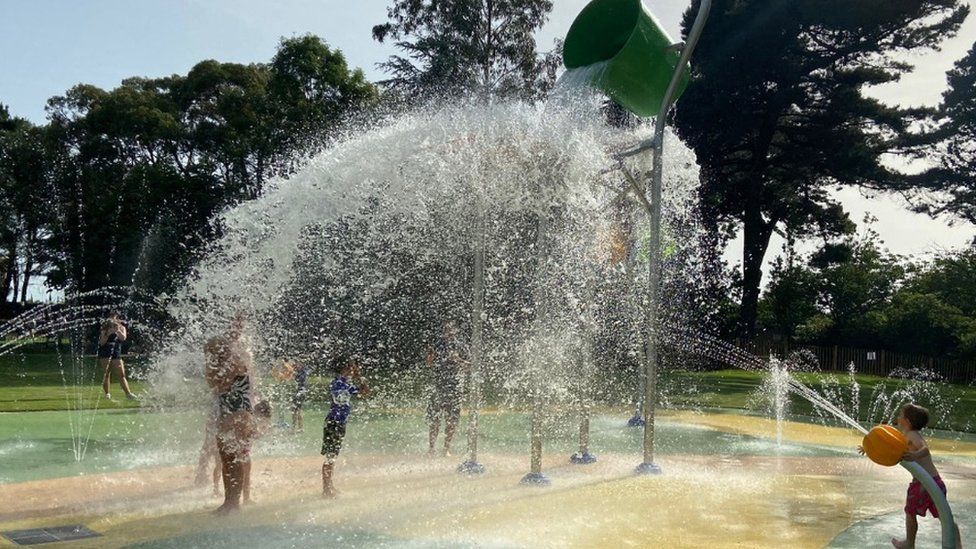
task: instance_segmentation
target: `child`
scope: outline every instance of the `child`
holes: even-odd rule
[[[195,485],[200,486],[206,484],[207,480],[206,471],[211,458],[215,461],[212,474],[213,496],[221,496],[220,486],[222,471],[221,462],[217,446],[217,426],[219,418],[219,400],[215,396],[205,428],[205,438],[199,456],[197,469],[195,477]]]
[[[293,379],[295,383],[295,391],[292,398],[292,410],[293,414],[292,431],[296,433],[304,432],[303,417],[303,406],[308,394],[308,369],[304,361],[296,361],[293,364]]]
[[[351,356],[342,356],[336,361],[337,369],[337,376],[330,385],[330,391],[332,399],[331,409],[325,419],[323,430],[323,439],[321,454],[326,457],[322,467],[323,497],[328,498],[335,497],[337,493],[332,482],[335,459],[338,456],[345,433],[347,420],[351,410],[351,397],[355,395],[368,396],[369,388],[361,376],[357,360]]]
[[[430,399],[427,408],[426,417],[429,427],[429,437],[428,456],[434,455],[441,417],[444,421],[444,456],[450,456],[452,442],[460,417],[462,398],[463,374],[469,370],[469,365],[463,356],[464,350],[457,336],[457,329],[453,323],[448,322],[444,325],[442,338],[432,347],[428,349],[426,361],[431,370]]]
[[[904,404],[901,409],[897,421],[897,425],[907,438],[909,447],[901,459],[905,461],[915,461],[932,476],[945,495],[946,488],[932,460],[930,451],[920,432],[928,423],[929,417],[928,410],[915,404]],[[914,548],[918,525],[916,516],[924,516],[928,511],[935,519],[940,517],[931,497],[918,480],[913,480],[908,487],[906,503],[904,510],[906,514],[906,540],[899,540],[892,538],[891,542],[897,548]],[[956,547],[961,547],[960,533],[956,526]]]
[[[262,436],[266,433],[270,426],[272,414],[272,409],[268,401],[262,400],[257,403],[254,407],[254,424],[252,440],[256,439]],[[250,496],[251,478],[251,461],[249,458],[243,465],[243,504],[247,505],[253,503]]]
[[[226,331],[222,334],[208,340],[204,348],[205,360],[205,377],[217,401],[218,411],[216,443],[221,463],[225,499],[223,504],[216,510],[216,514],[226,514],[239,509],[245,471],[245,464],[249,463],[251,444],[255,431],[251,384],[252,354],[243,341],[243,334],[246,324],[246,317],[239,311],[232,319]]]
[[[104,371],[102,387],[105,399],[111,400],[110,389],[111,374],[114,372],[126,397],[131,400],[139,400],[130,390],[126,376],[124,362],[121,358],[122,346],[127,337],[127,330],[125,326],[120,320],[117,312],[111,311],[101,326],[98,344],[97,356],[99,365]]]

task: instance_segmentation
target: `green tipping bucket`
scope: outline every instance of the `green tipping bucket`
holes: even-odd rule
[[[564,46],[564,64],[567,69],[576,69],[606,62],[604,69],[592,72],[591,83],[621,105],[638,116],[653,116],[658,114],[665,93],[680,58],[680,50],[668,49],[674,42],[640,0],[593,0],[578,14],[567,35]],[[673,100],[677,99],[687,86],[690,76],[688,68],[684,66]]]

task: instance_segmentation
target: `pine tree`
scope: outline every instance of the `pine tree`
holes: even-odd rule
[[[947,74],[948,88],[944,93],[939,111],[943,123],[931,136],[931,143],[921,148],[920,155],[934,161],[935,166],[910,179],[905,189],[912,197],[916,210],[935,216],[948,215],[976,224],[976,43],[966,56],[959,60]]]
[[[395,0],[388,10],[389,22],[373,27],[373,37],[381,43],[392,39],[405,56],[395,55],[380,65],[392,78],[382,83],[406,96],[413,97],[431,95],[451,97],[473,94],[479,96],[517,97],[525,99],[539,98],[551,87],[558,59],[556,55],[539,55],[533,33],[545,23],[552,8],[552,0]]]
[[[853,223],[829,192],[831,188],[844,185],[890,190],[906,177],[882,163],[882,156],[902,149],[914,123],[930,113],[920,109],[903,109],[884,105],[862,93],[867,86],[891,82],[910,69],[895,54],[934,47],[957,31],[969,9],[957,0],[915,0],[903,3],[884,0],[717,0],[692,62],[693,80],[677,107],[675,119],[678,135],[695,150],[700,167],[703,216],[715,232],[728,238],[741,229],[744,238],[740,333],[747,337],[754,333],[763,262],[773,232],[785,229],[798,237],[839,235],[853,230]],[[698,8],[697,0],[686,14],[683,26],[686,34]]]

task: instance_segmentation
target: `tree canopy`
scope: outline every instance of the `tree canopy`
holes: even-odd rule
[[[221,230],[211,223],[221,209],[260,195],[268,178],[292,173],[307,157],[324,147],[350,114],[371,106],[379,95],[360,70],[349,70],[343,55],[312,35],[283,39],[270,63],[240,64],[206,60],[195,65],[187,74],[155,78],[132,77],[111,91],[80,83],[48,102],[49,125],[33,129],[23,121],[11,120],[5,110],[0,114],[0,153],[3,157],[0,187],[18,192],[0,194],[0,200],[29,202],[38,219],[19,213],[3,220],[23,241],[16,250],[8,245],[7,257],[20,263],[21,279],[38,272],[38,262],[49,259],[48,286],[82,291],[108,285],[136,285],[152,292],[166,291],[184,275],[201,249]],[[34,242],[49,236],[48,258],[31,251]]]
[[[887,190],[906,176],[883,163],[883,155],[902,151],[915,122],[925,119],[927,110],[891,107],[864,95],[864,87],[896,80],[910,68],[894,54],[938,46],[940,41],[956,32],[969,10],[957,0],[924,0],[915,2],[798,0],[790,3],[765,0],[717,0],[692,61],[692,80],[675,113],[676,133],[695,150],[700,167],[702,215],[713,230],[728,239],[741,229],[744,239],[742,262],[742,298],[739,327],[742,336],[754,333],[763,262],[772,233],[784,230],[800,238],[814,234],[827,238],[852,232],[853,223],[829,192],[840,184]],[[685,16],[683,27],[686,34],[699,4],[695,1]]]
[[[493,96],[535,99],[545,94],[553,82],[559,58],[555,55],[539,56],[534,33],[545,23],[552,8],[552,0],[395,0],[388,10],[388,22],[373,26],[373,37],[380,42],[391,40],[406,55],[395,55],[379,65],[392,77],[383,83],[406,95],[429,94],[451,97],[472,93],[482,97]]]
[[[802,257],[792,253],[788,262],[777,260],[771,272],[771,279],[760,301],[760,327],[792,341],[874,348],[880,345],[893,351],[941,357],[976,358],[976,249],[942,253],[928,261],[914,261],[887,252],[878,234],[869,229],[866,233],[826,243],[813,253]]]
[[[921,147],[919,153],[934,165],[911,179],[904,189],[912,195],[917,209],[933,216],[947,215],[976,224],[976,43],[967,54],[957,62],[947,75],[947,88],[943,95],[938,115],[941,125],[929,135],[930,141]]]

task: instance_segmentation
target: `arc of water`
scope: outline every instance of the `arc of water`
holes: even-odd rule
[[[59,319],[48,324],[31,333],[0,345],[0,356],[8,354],[22,347],[31,343],[33,338],[40,337],[48,337],[92,323],[90,319],[85,318],[81,319],[73,319],[69,320]]]
[[[31,343],[33,338],[40,337],[48,338],[72,330],[96,324],[102,319],[96,317],[80,317],[82,318],[62,319],[58,319],[47,324],[41,326],[31,333],[0,345],[0,356],[12,353],[14,351]],[[146,326],[136,321],[132,321],[129,326],[137,328]]]
[[[78,330],[100,323],[102,313],[118,299],[133,295],[139,291],[125,287],[106,287],[73,295],[64,303],[53,303],[37,307],[0,325],[0,338],[6,338],[12,334],[18,334],[15,338],[0,344],[0,356],[9,354],[31,343],[36,337],[55,338],[58,351],[58,368],[62,383],[73,453],[76,461],[82,461],[86,456],[101,400],[100,395],[91,396],[96,390],[97,368],[84,368],[83,348],[71,351],[70,365],[65,365],[65,357],[61,354],[60,339],[64,333]],[[93,298],[103,299],[112,298],[109,302],[91,304],[86,301]],[[136,327],[143,326],[138,321],[130,321],[130,326]],[[80,341],[82,336],[76,334],[72,341]]]
[[[729,364],[747,370],[762,371],[762,360],[730,344],[702,334],[692,337],[682,329],[670,329],[667,334],[674,342],[699,346],[720,351],[710,356],[719,356]],[[938,509],[941,520],[942,538],[943,549],[954,549],[956,545],[954,516],[946,498],[934,480],[918,463],[903,461],[899,464],[917,479],[929,494]],[[868,430],[856,420],[811,388],[792,376],[788,376],[789,388],[795,393],[839,419],[860,433],[867,434]]]
[[[109,306],[108,304],[92,305],[81,303],[74,305],[65,305],[72,301],[79,302],[89,298],[102,297],[121,298],[120,293],[133,293],[134,289],[122,286],[110,286],[72,295],[65,303],[51,303],[35,307],[26,312],[0,324],[0,339],[19,330],[36,319],[45,317],[51,312],[56,310],[60,313],[78,307],[87,308],[93,310],[101,310]]]

